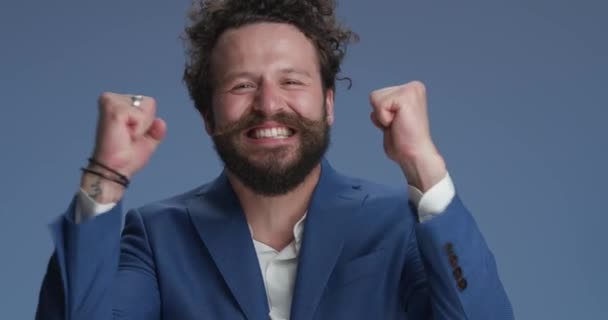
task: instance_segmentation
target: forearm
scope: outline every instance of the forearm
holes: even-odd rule
[[[67,212],[61,216],[50,226],[55,246],[55,251],[49,265],[42,285],[37,314],[39,319],[61,319],[65,316],[70,319],[109,319],[112,306],[111,297],[111,286],[118,267],[118,262],[120,251],[120,233],[122,226],[122,215],[120,205],[97,219],[86,223],[76,224],[71,219],[78,199],[74,199]],[[86,316],[79,313],[87,312]],[[61,293],[61,297],[56,296]]]
[[[455,197],[444,213],[424,223],[416,225],[417,242],[426,263],[425,265],[431,291],[431,299],[435,314],[443,314],[447,312],[444,302],[449,301],[453,310],[461,310],[466,319],[513,319],[513,312],[508,298],[500,280],[495,260],[470,212],[464,207],[459,198]]]
[[[413,186],[423,192],[425,192],[435,185],[446,176],[447,172],[446,164],[443,158],[433,147],[431,151],[419,153],[410,156],[407,161],[399,164],[407,180],[409,185]]]

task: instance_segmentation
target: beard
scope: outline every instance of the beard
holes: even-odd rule
[[[321,120],[312,120],[301,117],[295,114],[280,113],[269,117],[264,116],[256,112],[251,112],[238,120],[214,131],[212,137],[216,151],[225,167],[229,171],[254,193],[266,196],[276,196],[283,195],[293,190],[302,183],[309,174],[320,162],[329,147],[330,127],[326,121],[326,108]],[[270,148],[258,148],[251,150],[251,145],[245,145],[243,132],[268,121],[272,121],[294,130],[299,142],[294,150],[294,145],[282,145]]]

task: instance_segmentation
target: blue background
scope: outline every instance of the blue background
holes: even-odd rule
[[[404,185],[402,173],[384,156],[380,134],[369,121],[368,93],[374,89],[420,79],[428,86],[433,135],[448,164],[458,191],[475,216],[498,260],[499,271],[519,319],[608,319],[607,300],[608,276],[606,192],[608,152],[606,119],[608,114],[608,1],[525,0],[504,2],[406,1],[343,1],[338,14],[361,35],[361,43],[351,47],[342,71],[355,81],[350,91],[341,83],[337,98],[336,121],[329,159],[341,171],[392,185]],[[96,118],[96,98],[103,90],[156,96],[160,114],[168,122],[168,137],[146,168],[136,176],[125,201],[128,208],[187,190],[216,176],[221,167],[181,81],[184,53],[180,38],[189,1],[12,1],[0,3],[0,198],[0,319],[33,319],[38,291],[53,246],[46,225],[64,211],[79,183],[79,170],[91,152]]]

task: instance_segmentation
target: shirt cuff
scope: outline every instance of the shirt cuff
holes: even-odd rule
[[[117,204],[115,203],[101,204],[97,202],[88,195],[84,190],[80,189],[77,195],[77,204],[75,209],[74,218],[74,222],[77,224],[84,222],[93,218],[98,215],[102,214],[111,210]]]
[[[455,196],[455,187],[449,173],[425,193],[424,193],[412,185],[408,185],[409,200],[413,203],[417,210],[418,219],[420,223],[427,221],[443,213]]]

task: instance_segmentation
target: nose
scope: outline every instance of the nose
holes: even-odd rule
[[[253,109],[259,112],[264,115],[269,116],[273,115],[277,113],[283,109],[283,104],[280,93],[280,88],[274,85],[269,81],[263,80],[261,84],[259,85],[256,98],[254,104]]]

